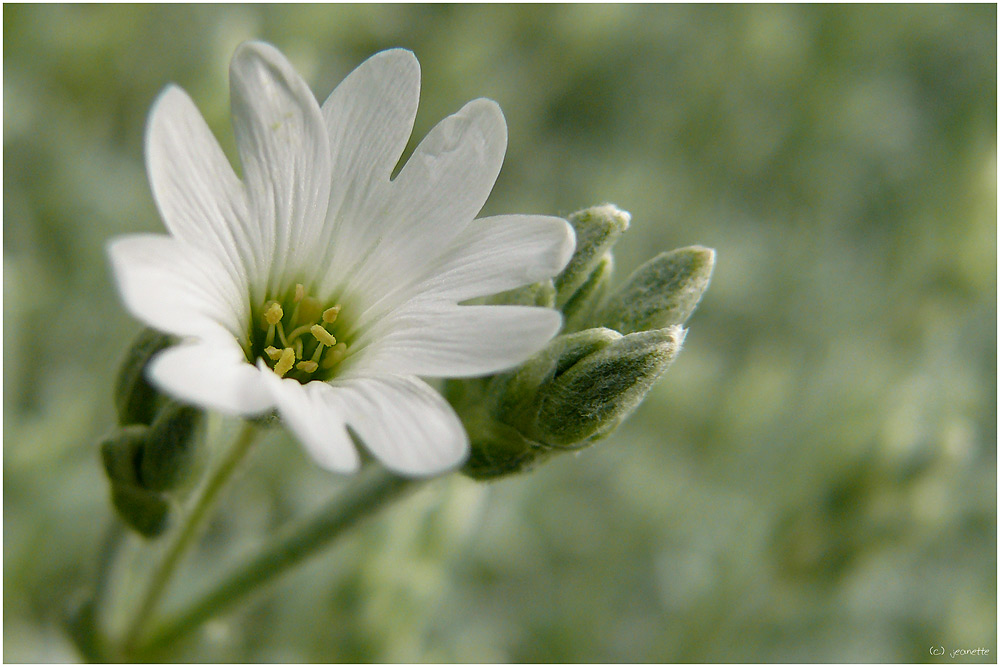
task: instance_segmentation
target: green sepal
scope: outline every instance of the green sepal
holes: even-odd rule
[[[155,492],[133,485],[112,481],[111,488],[111,498],[114,506],[124,522],[143,536],[149,538],[159,535],[166,529],[168,523],[169,505],[163,496]]]
[[[527,471],[534,465],[544,449],[524,438],[517,430],[497,422],[493,422],[483,429],[477,429],[470,442],[470,454],[462,470],[463,474],[475,479],[483,481]]]
[[[170,401],[161,411],[147,433],[140,457],[139,474],[140,485],[151,490],[163,492],[172,490],[181,486],[192,478],[199,457],[197,430],[201,420],[201,411],[193,407]]]
[[[135,339],[119,369],[114,390],[114,400],[117,411],[119,424],[123,425],[136,424],[152,424],[159,406],[160,393],[149,384],[145,376],[145,369],[152,356],[169,346],[173,342],[170,336],[146,327],[141,331]]]
[[[109,479],[114,483],[138,485],[140,464],[146,439],[150,430],[148,426],[132,425],[119,428],[112,434],[106,437],[100,445],[102,460]]]
[[[593,316],[606,292],[609,280],[613,272],[614,263],[612,254],[608,251],[599,261],[583,285],[579,287],[562,309],[565,318],[563,332],[570,332],[579,330],[593,325]]]
[[[606,204],[575,212],[567,218],[576,232],[576,249],[564,270],[555,278],[556,298],[556,306],[561,308],[566,305],[576,292],[588,279],[594,269],[605,254],[628,228],[630,220],[630,214],[610,204]]]
[[[602,305],[596,319],[599,324],[616,330],[624,334],[659,329],[669,326],[683,324],[691,315],[709,284],[714,266],[715,251],[698,245],[662,253],[639,267],[616,292],[610,295]]]

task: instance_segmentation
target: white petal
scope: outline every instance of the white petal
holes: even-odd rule
[[[262,252],[253,245],[259,242],[259,231],[250,223],[243,187],[195,105],[182,89],[170,85],[159,96],[153,106],[147,127],[145,144],[147,170],[156,203],[166,226],[174,237],[207,249],[226,260],[229,270],[247,283],[246,276],[256,274],[255,257]]]
[[[549,278],[559,273],[565,267],[575,248],[575,237],[572,227],[563,219],[545,216],[506,215],[476,220],[455,239],[451,249],[436,261],[432,269],[433,275],[418,288],[439,297],[457,301],[496,293]]]
[[[419,97],[420,79],[419,63],[411,52],[403,49],[393,49],[378,53],[364,62],[339,84],[323,104],[322,111],[329,136],[331,152],[332,188],[327,218],[328,231],[336,233],[337,244],[357,249],[372,241],[366,236],[379,227],[360,214],[367,204],[385,200],[391,174],[401,155],[411,134]],[[322,248],[333,247],[328,243],[323,243]]]
[[[360,458],[346,430],[343,403],[339,401],[329,385],[321,382],[311,382],[304,385],[293,379],[282,379],[261,364],[261,371],[264,375],[267,387],[274,399],[283,420],[318,464],[324,468],[335,472],[346,473],[355,472],[360,466]]]
[[[234,342],[227,344],[219,338],[208,342],[195,342],[172,347],[160,353],[151,361],[148,372],[151,381],[164,391],[183,401],[232,415],[251,416],[259,414],[273,407],[274,402],[263,384],[261,370],[248,363],[244,353]]]
[[[420,275],[428,257],[436,257],[475,217],[484,204],[497,178],[506,148],[506,125],[501,111],[495,102],[481,98],[468,103],[462,110],[440,122],[418,146],[389,189],[389,197],[384,201],[370,201],[363,214],[371,228],[369,246],[351,249],[351,257],[335,254],[335,266],[347,269],[337,274],[349,276],[348,291],[379,295],[390,292]]]
[[[408,476],[421,476],[441,473],[456,467],[464,461],[468,452],[468,440],[464,429],[456,414],[442,396],[422,381],[411,377],[378,377],[346,381],[329,387],[327,393],[342,406],[347,422],[362,440],[367,448],[389,469]]]
[[[243,286],[235,283],[232,275],[223,268],[219,258],[196,247],[166,236],[142,234],[120,237],[109,243],[108,250],[120,293],[126,305],[133,314],[148,325],[165,332],[182,336],[202,336],[218,331],[221,326],[236,338],[245,337],[245,327],[249,314]]]
[[[322,232],[330,190],[330,161],[328,137],[318,104],[308,87],[284,57],[270,45],[249,41],[238,48],[230,66],[231,101],[235,136],[240,155],[251,213],[259,225],[266,263],[271,266],[268,288],[284,287],[302,275],[293,275],[315,253],[316,243]]]
[[[467,377],[494,373],[518,365],[542,349],[561,327],[561,314],[551,309],[514,306],[453,306],[445,304],[412,303],[385,318],[370,330],[365,332],[354,345],[368,345],[345,360],[343,374],[349,376],[365,373],[375,374],[384,373],[433,377]]]

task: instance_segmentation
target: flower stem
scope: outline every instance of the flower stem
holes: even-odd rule
[[[249,421],[243,423],[242,428],[219,464],[202,487],[183,523],[175,532],[172,540],[152,576],[136,613],[125,634],[124,652],[127,657],[132,654],[158,605],[173,574],[209,512],[213,507],[221,491],[253,444],[257,431],[256,425]]]
[[[162,648],[289,569],[316,552],[359,521],[418,485],[421,480],[407,479],[376,469],[300,524],[277,537],[276,541],[226,575],[206,593],[156,630],[148,641],[139,648],[143,656]]]

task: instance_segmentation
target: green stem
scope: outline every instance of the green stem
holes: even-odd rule
[[[186,551],[191,544],[208,513],[213,507],[221,491],[253,444],[257,431],[255,424],[245,421],[239,433],[222,460],[202,487],[183,523],[174,534],[172,540],[153,574],[137,611],[125,634],[124,652],[126,657],[132,655],[145,629],[162,598],[168,583]]]
[[[140,647],[142,656],[153,653],[201,624],[222,610],[230,606],[316,552],[360,520],[419,484],[420,480],[407,479],[376,469],[302,523],[278,536],[275,542],[225,576],[210,590],[174,617],[156,629],[149,640]]]

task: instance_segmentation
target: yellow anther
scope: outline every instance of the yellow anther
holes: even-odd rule
[[[269,325],[274,325],[280,322],[283,316],[283,311],[281,307],[277,302],[273,302],[265,313],[265,319]]]
[[[301,361],[296,364],[296,368],[307,373],[312,373],[316,371],[319,365],[314,361],[308,360],[306,361]]]
[[[338,304],[334,306],[323,311],[322,316],[322,320],[326,323],[333,323],[337,318],[341,309],[341,305]]]
[[[296,303],[300,302],[305,296],[305,288],[303,284],[297,283],[295,286],[295,291],[293,299],[293,302]]]
[[[337,339],[325,329],[317,324],[311,326],[310,331],[312,334],[320,344],[332,347],[337,344]]]
[[[270,359],[275,360],[279,359],[282,353],[281,350],[273,346],[269,346],[264,350]]]
[[[286,347],[281,353],[280,358],[275,365],[273,371],[282,378],[293,366],[295,359],[295,352],[290,348]]]
[[[294,340],[294,348],[295,358],[301,359],[303,356],[303,342],[301,338]]]

